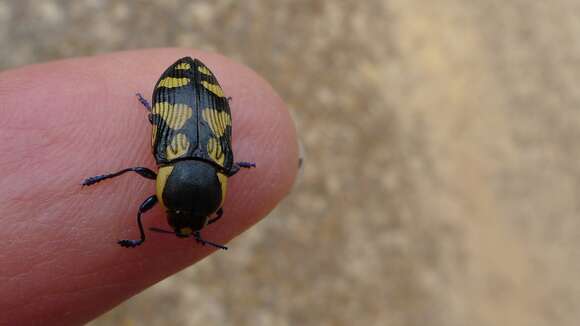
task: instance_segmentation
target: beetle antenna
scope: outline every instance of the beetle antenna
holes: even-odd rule
[[[199,231],[195,231],[197,232],[194,232],[194,237],[196,241],[201,243],[202,245],[206,245],[206,244],[210,245],[219,249],[228,250],[228,247],[218,244],[202,239]]]
[[[176,234],[175,233],[175,232],[170,231],[158,228],[152,227],[150,227],[149,230],[152,231],[160,233]]]

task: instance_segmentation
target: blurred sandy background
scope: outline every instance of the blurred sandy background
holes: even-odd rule
[[[580,317],[580,2],[576,0],[533,1],[529,0],[433,1],[410,0],[320,1],[312,0],[192,1],[0,1],[0,69],[37,62],[135,48],[169,46],[193,47],[220,52],[252,67],[269,80],[293,110],[307,154],[306,169],[300,186],[270,217],[234,241],[229,252],[217,254],[150,289],[90,324],[94,325],[579,325]]]

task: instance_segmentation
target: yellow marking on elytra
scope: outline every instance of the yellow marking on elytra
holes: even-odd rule
[[[222,137],[225,133],[227,126],[231,126],[231,119],[230,115],[226,112],[220,112],[214,109],[207,108],[203,110],[202,115],[203,118],[208,124],[213,133],[218,137]]]
[[[182,133],[177,133],[179,134],[174,135],[170,143],[166,148],[166,155],[168,160],[172,160],[180,157],[186,154],[189,148],[190,144],[188,139],[186,135]]]
[[[178,64],[175,68],[175,69],[182,70],[187,70],[191,69],[191,65],[188,63],[182,63]]]
[[[168,178],[172,171],[174,167],[174,166],[169,165],[171,166],[166,166],[160,167],[157,174],[156,183],[156,196],[159,202],[163,208],[167,208],[166,207],[163,201],[163,191],[165,187]]]
[[[222,166],[224,165],[225,157],[220,142],[215,138],[210,138],[207,144],[207,150],[208,154],[213,161],[219,165]]]
[[[224,97],[224,95],[223,91],[219,85],[210,83],[210,82],[205,81],[201,81],[202,86],[219,97]]]
[[[155,145],[157,134],[157,130],[158,126],[157,125],[153,125],[152,130],[152,146],[156,146]]]
[[[212,76],[212,75],[211,71],[207,68],[203,66],[198,66],[198,71],[203,74],[210,76]]]
[[[160,115],[167,125],[169,127],[173,129],[181,129],[184,125],[187,120],[192,117],[193,113],[193,109],[187,105],[179,103],[174,105],[170,103],[166,102],[159,102],[154,105],[153,109],[153,113]]]
[[[220,207],[222,207],[225,201],[227,189],[227,184],[228,178],[225,174],[218,172],[217,174],[218,180],[220,184],[221,188],[221,200]]]
[[[171,88],[175,88],[184,86],[190,83],[190,79],[185,77],[179,78],[171,77],[167,77],[159,81],[158,88],[162,87]]]

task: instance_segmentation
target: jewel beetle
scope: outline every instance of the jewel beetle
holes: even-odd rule
[[[234,162],[232,147],[232,122],[229,101],[211,70],[199,60],[187,56],[178,60],[163,72],[155,86],[152,98],[152,105],[138,93],[137,98],[149,112],[148,118],[152,126],[152,150],[158,169],[157,173],[145,167],[137,167],[127,168],[114,173],[99,175],[85,179],[81,184],[85,187],[132,171],[148,179],[156,180],[156,193],[148,197],[140,206],[137,213],[137,222],[140,233],[140,240],[121,240],[117,243],[123,247],[131,248],[141,245],[146,239],[141,218],[142,214],[158,203],[165,209],[168,223],[173,231],[151,228],[154,231],[174,234],[179,237],[193,237],[197,242],[223,249],[228,247],[202,239],[200,231],[203,227],[216,221],[222,217],[228,179],[241,169],[255,167],[255,163],[247,162]]]

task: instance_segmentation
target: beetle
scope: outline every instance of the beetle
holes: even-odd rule
[[[87,178],[82,182],[82,186],[89,186],[121,175],[127,172],[134,172],[143,177],[156,181],[156,193],[148,197],[140,206],[137,213],[137,222],[140,233],[140,240],[120,240],[117,244],[127,248],[133,248],[142,244],[146,239],[141,218],[142,214],[149,210],[158,203],[165,209],[168,223],[173,231],[150,228],[154,231],[172,233],[179,237],[194,237],[197,242],[223,249],[228,247],[202,239],[200,229],[219,220],[223,214],[223,205],[226,195],[228,178],[234,175],[242,168],[251,168],[257,166],[251,162],[234,162],[232,147],[232,121],[229,103],[230,98],[226,98],[220,85],[211,70],[199,60],[185,57],[178,60],[166,69],[156,83],[152,98],[152,106],[140,93],[136,94],[141,103],[148,111],[148,118],[152,126],[152,150],[158,169],[157,173],[145,167],[131,167],[116,172]]]

